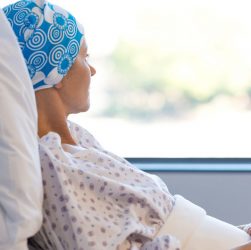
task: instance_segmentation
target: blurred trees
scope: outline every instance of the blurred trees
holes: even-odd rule
[[[133,117],[149,119],[158,116],[183,116],[201,104],[209,103],[219,96],[225,95],[231,98],[248,92],[251,76],[251,35],[246,16],[241,12],[243,9],[236,10],[234,5],[226,12],[213,6],[189,4],[182,9],[179,5],[169,1],[166,6],[155,6],[155,8],[143,7],[130,14],[130,27],[125,31],[121,30],[119,39],[106,62],[110,72],[106,90],[109,97],[107,105],[103,111],[105,115]]]

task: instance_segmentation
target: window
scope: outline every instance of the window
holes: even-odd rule
[[[250,10],[251,4],[248,0],[234,1],[216,1],[182,0],[178,1],[166,0],[134,0],[122,1],[114,0],[100,1],[96,0],[88,1],[51,0],[52,3],[58,4],[72,12],[85,28],[91,63],[97,68],[97,74],[93,77],[91,93],[91,109],[86,113],[71,116],[70,119],[82,125],[95,135],[105,148],[125,157],[250,157],[251,147],[251,21]],[[1,6],[14,1],[1,0]]]

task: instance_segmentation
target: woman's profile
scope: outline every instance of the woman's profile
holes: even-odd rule
[[[96,74],[95,68],[88,63],[88,51],[84,29],[69,12],[44,0],[22,0],[4,8],[5,13],[16,35],[24,56],[36,96],[38,119],[39,151],[44,185],[43,223],[42,227],[32,240],[32,244],[43,249],[58,249],[81,250],[85,249],[132,250],[176,250],[180,249],[191,250],[229,249],[247,242],[250,238],[245,232],[229,224],[208,216],[204,210],[178,195],[172,195],[163,181],[156,176],[144,172],[138,169],[125,160],[105,150],[87,130],[67,120],[68,115],[88,111],[90,104],[89,88],[91,83],[91,77]]]

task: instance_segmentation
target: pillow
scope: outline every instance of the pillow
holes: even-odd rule
[[[0,8],[0,21],[1,25],[0,34],[0,39],[1,43],[0,50],[0,226],[0,249],[27,249],[27,238],[36,233],[40,227],[42,216],[42,182],[38,151],[37,134],[37,114],[35,102],[35,96],[25,63],[15,35],[12,31],[11,27],[2,10]]]

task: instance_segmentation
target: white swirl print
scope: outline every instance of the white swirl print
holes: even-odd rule
[[[30,10],[28,9],[24,9],[26,8],[19,10],[14,16],[14,20],[13,18],[14,24],[19,25],[23,25],[24,21],[26,17],[30,12]]]
[[[57,66],[62,57],[65,53],[66,49],[63,45],[59,45],[55,47],[50,51],[49,56],[49,63],[54,66]]]
[[[20,45],[21,50],[23,50],[25,46],[25,43],[23,42],[19,42],[19,47]]]
[[[65,33],[68,38],[74,38],[77,32],[77,27],[73,20],[69,19],[67,21],[68,27],[67,25],[66,33]]]
[[[37,29],[33,34],[29,40],[27,42],[27,47],[31,50],[41,50],[43,48],[47,41],[47,36],[45,32],[41,29]]]
[[[74,40],[72,40],[69,44],[67,48],[67,50],[71,56],[71,57],[75,58],[78,54],[79,50],[79,46],[80,47],[78,42],[75,38]]]
[[[8,16],[12,10],[12,7],[10,5],[5,7],[4,6],[3,10],[6,16]]]
[[[42,51],[38,51],[34,53],[30,56],[30,57],[28,61],[29,64],[34,66],[36,69],[36,71],[40,71],[45,65],[48,59],[48,58],[46,53]]]
[[[20,28],[19,32],[19,36],[22,37],[27,29],[28,28],[24,25],[23,24]]]
[[[27,1],[21,0],[23,1],[18,1],[17,3],[13,4],[13,10],[18,10],[25,7],[32,2],[29,0],[25,0]]]
[[[13,27],[13,21],[9,18],[8,17],[9,24],[10,22],[11,27]]]
[[[32,65],[27,65],[28,71],[31,78],[32,79],[36,73],[36,68]]]
[[[57,44],[61,43],[64,37],[63,31],[60,29],[54,26],[50,26],[50,27],[48,31],[48,40],[53,44]]]

